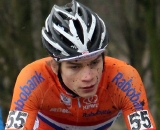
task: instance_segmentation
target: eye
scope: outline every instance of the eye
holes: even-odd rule
[[[81,67],[79,66],[75,65],[77,66],[72,66],[68,67],[74,70],[79,69]]]
[[[96,61],[92,61],[90,64],[91,67],[96,66],[99,62],[99,60],[94,60]]]
[[[94,64],[93,65],[98,63],[97,59],[96,61],[94,61],[90,64]]]

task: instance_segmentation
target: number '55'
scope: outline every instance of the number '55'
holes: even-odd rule
[[[25,119],[27,115],[26,113],[18,111],[11,111],[9,115],[8,121],[7,122],[7,126],[5,127],[10,128],[18,128],[16,129],[22,128],[25,122]]]
[[[142,128],[140,127],[147,128],[151,128],[151,123],[149,118],[148,115],[147,111],[142,111],[134,113],[130,115],[129,116],[130,122],[132,126],[132,130],[139,130]],[[135,124],[134,126],[132,125]]]

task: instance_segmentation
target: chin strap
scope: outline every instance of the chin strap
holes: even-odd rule
[[[58,70],[58,77],[62,87],[66,90],[67,93],[71,94],[73,98],[79,97],[79,95],[78,95],[67,87],[64,83],[60,73]]]

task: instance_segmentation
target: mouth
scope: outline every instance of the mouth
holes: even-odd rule
[[[81,87],[81,90],[85,93],[93,92],[97,87],[98,81],[98,79],[96,83],[89,86],[87,86]]]
[[[91,85],[91,86],[82,87],[81,89],[85,92],[90,92],[94,90],[95,89],[95,85]]]

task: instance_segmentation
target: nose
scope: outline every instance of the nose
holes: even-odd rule
[[[86,82],[92,81],[93,77],[93,71],[92,73],[93,69],[92,70],[89,66],[85,66],[82,71],[81,74],[81,81]]]

